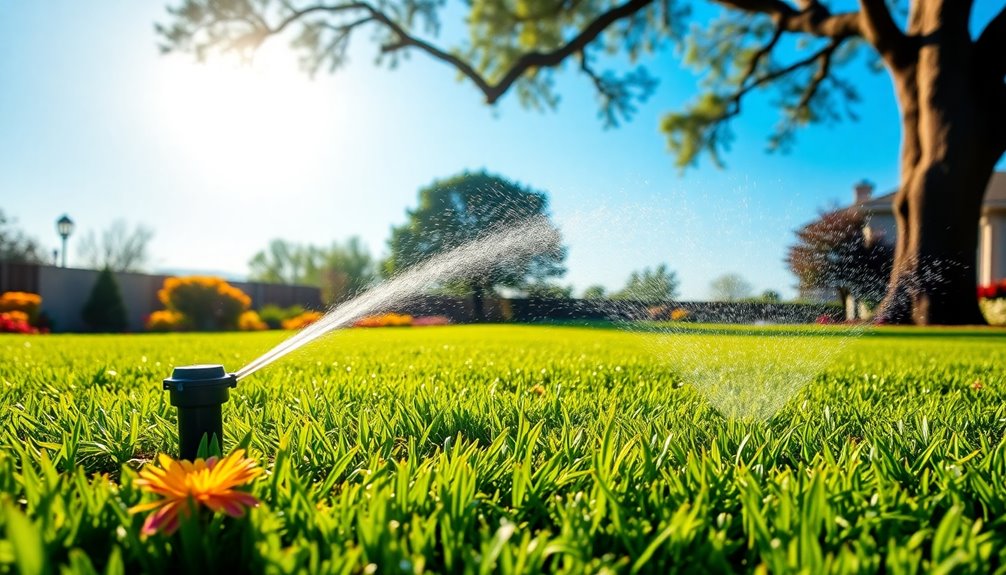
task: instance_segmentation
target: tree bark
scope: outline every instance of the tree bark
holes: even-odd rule
[[[878,319],[884,323],[945,324],[986,324],[978,306],[976,265],[980,214],[984,193],[997,161],[988,154],[992,136],[980,93],[982,76],[973,64],[973,45],[965,24],[956,19],[955,5],[938,2],[917,2],[909,19],[909,33],[920,39],[916,57],[895,64],[888,61],[902,114],[902,143],[899,187],[892,204],[898,231],[894,265],[886,296],[879,309]]]
[[[473,323],[485,323],[484,297],[485,289],[481,282],[476,281],[472,287],[473,313]]]

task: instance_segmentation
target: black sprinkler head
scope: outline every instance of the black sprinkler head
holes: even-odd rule
[[[229,398],[229,389],[236,386],[237,380],[236,375],[227,373],[222,365],[193,365],[187,366],[175,367],[171,377],[163,381],[163,388],[170,391],[170,403],[177,408],[179,439],[179,455],[181,459],[195,460],[200,443],[205,435],[208,444],[215,438],[223,451],[222,406]]]

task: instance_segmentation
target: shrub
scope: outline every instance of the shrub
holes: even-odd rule
[[[237,328],[240,315],[250,307],[250,297],[221,278],[201,276],[167,278],[162,289],[158,293],[158,297],[168,310],[181,314],[185,319],[187,324],[198,330],[229,330]]]
[[[161,332],[176,331],[187,329],[187,325],[183,314],[168,310],[160,310],[151,313],[146,322],[146,326],[149,331]]]
[[[681,308],[676,308],[671,311],[670,317],[671,321],[686,321],[689,319],[690,315],[689,311],[685,309]]]
[[[3,293],[0,297],[0,312],[8,312],[15,311],[22,312],[27,315],[29,324],[33,324],[37,317],[42,298],[37,294],[26,292],[16,292],[12,291]]]
[[[978,287],[979,305],[986,319],[990,324],[999,326],[1006,325],[1006,278],[994,283]]]
[[[294,330],[301,329],[315,322],[324,315],[320,312],[314,311],[305,311],[294,317],[283,321],[282,324],[282,328],[288,330]]]
[[[364,317],[354,322],[353,327],[404,327],[412,325],[413,320],[412,315],[392,313],[386,313],[381,315]]]
[[[109,268],[105,268],[100,273],[82,310],[82,317],[91,330],[99,332],[124,332],[128,326],[127,313],[117,284],[114,275]]]
[[[238,329],[242,331],[257,331],[269,329],[269,326],[263,321],[261,319],[258,313],[252,310],[249,310],[242,313],[238,320]]]
[[[1006,278],[994,283],[981,286],[978,287],[978,297],[982,299],[999,299],[1006,298]]]
[[[270,329],[279,329],[283,328],[283,322],[301,315],[305,311],[302,306],[296,305],[287,308],[283,308],[273,304],[269,304],[262,307],[258,313],[261,320],[267,324]]]
[[[1006,325],[1006,298],[997,298],[993,299],[982,299],[979,303],[982,311],[986,319],[990,325],[998,326],[1002,326]]]
[[[29,316],[24,311],[14,311],[0,312],[0,333],[21,333],[23,334],[34,333],[38,331],[29,324]]]

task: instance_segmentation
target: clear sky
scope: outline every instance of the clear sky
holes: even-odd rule
[[[853,183],[867,177],[885,192],[897,182],[898,121],[888,76],[850,69],[864,96],[857,122],[804,130],[791,154],[766,154],[765,138],[778,118],[767,105],[770,93],[752,100],[734,126],[736,138],[723,171],[706,162],[681,176],[657,127],[663,112],[679,107],[695,94],[695,81],[669,50],[646,62],[662,84],[630,123],[605,131],[588,81],[570,70],[557,78],[562,100],[556,112],[523,110],[511,94],[496,109],[485,106],[473,86],[457,82],[454,71],[417,53],[394,70],[375,67],[368,33],[361,34],[352,51],[350,64],[335,74],[306,78],[281,40],[270,45],[252,69],[196,64],[186,55],[160,56],[152,23],[164,19],[164,1],[57,2],[0,0],[0,207],[19,227],[52,248],[58,245],[53,222],[65,212],[78,224],[68,252],[71,266],[78,255],[74,240],[119,218],[154,229],[151,269],[209,269],[240,276],[247,272],[247,261],[273,237],[322,245],[358,234],[376,254],[384,253],[390,225],[402,222],[420,187],[466,168],[485,168],[547,192],[569,248],[568,275],[560,281],[580,290],[596,282],[617,290],[632,270],[664,262],[679,273],[684,298],[705,299],[711,279],[726,272],[740,273],[760,291],[773,288],[791,297],[795,280],[782,261],[793,230],[814,217],[817,209],[851,199]],[[1001,2],[978,2],[978,11],[988,13]],[[453,19],[444,25],[457,34],[463,22]]]

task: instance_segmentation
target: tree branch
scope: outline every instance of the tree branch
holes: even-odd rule
[[[859,0],[860,8],[861,33],[865,40],[871,44],[890,66],[901,69],[908,61],[908,55],[909,39],[898,26],[884,0]]]
[[[397,40],[381,47],[382,53],[389,53],[408,48],[415,48],[440,61],[450,65],[467,78],[482,92],[488,104],[494,104],[519,78],[530,70],[558,66],[567,58],[583,50],[613,23],[633,15],[654,2],[654,0],[630,0],[599,15],[563,46],[548,52],[530,52],[521,56],[495,84],[491,83],[470,64],[461,58],[409,33],[406,29],[387,14],[368,2],[354,2],[336,5],[319,4],[293,11],[278,24],[265,30],[269,35],[278,34],[294,23],[311,14],[320,12],[341,13],[352,11],[367,11],[371,17],[368,21],[378,22],[392,32]]]
[[[633,15],[651,4],[655,0],[630,0],[599,15],[579,33],[558,49],[548,52],[530,52],[521,56],[502,77],[497,83],[491,84],[466,62],[422,40],[409,35],[405,30],[379,12],[374,11],[375,17],[391,29],[399,38],[398,42],[381,48],[384,53],[407,47],[415,47],[440,60],[453,66],[466,77],[470,79],[483,93],[488,104],[493,104],[526,72],[533,69],[558,66],[567,58],[583,50],[609,26],[615,22]]]
[[[824,5],[815,0],[803,0],[799,10],[781,0],[716,0],[719,4],[747,12],[764,14],[773,18],[777,25],[789,32],[801,32],[820,37],[839,38],[862,35],[859,12],[846,12],[834,14]]]
[[[743,86],[752,78],[757,71],[758,66],[761,60],[771,53],[786,30],[781,26],[776,26],[775,30],[771,39],[754,54],[747,67],[741,77],[740,85]]]
[[[835,40],[816,52],[783,68],[765,74],[755,78],[745,85],[741,85],[736,91],[727,98],[728,108],[722,119],[724,120],[737,115],[740,111],[741,100],[751,91],[766,84],[779,79],[800,69],[819,62],[818,70],[804,94],[805,99],[809,99],[807,92],[812,97],[814,93],[827,76],[830,65],[831,57],[841,44],[842,40]]]

